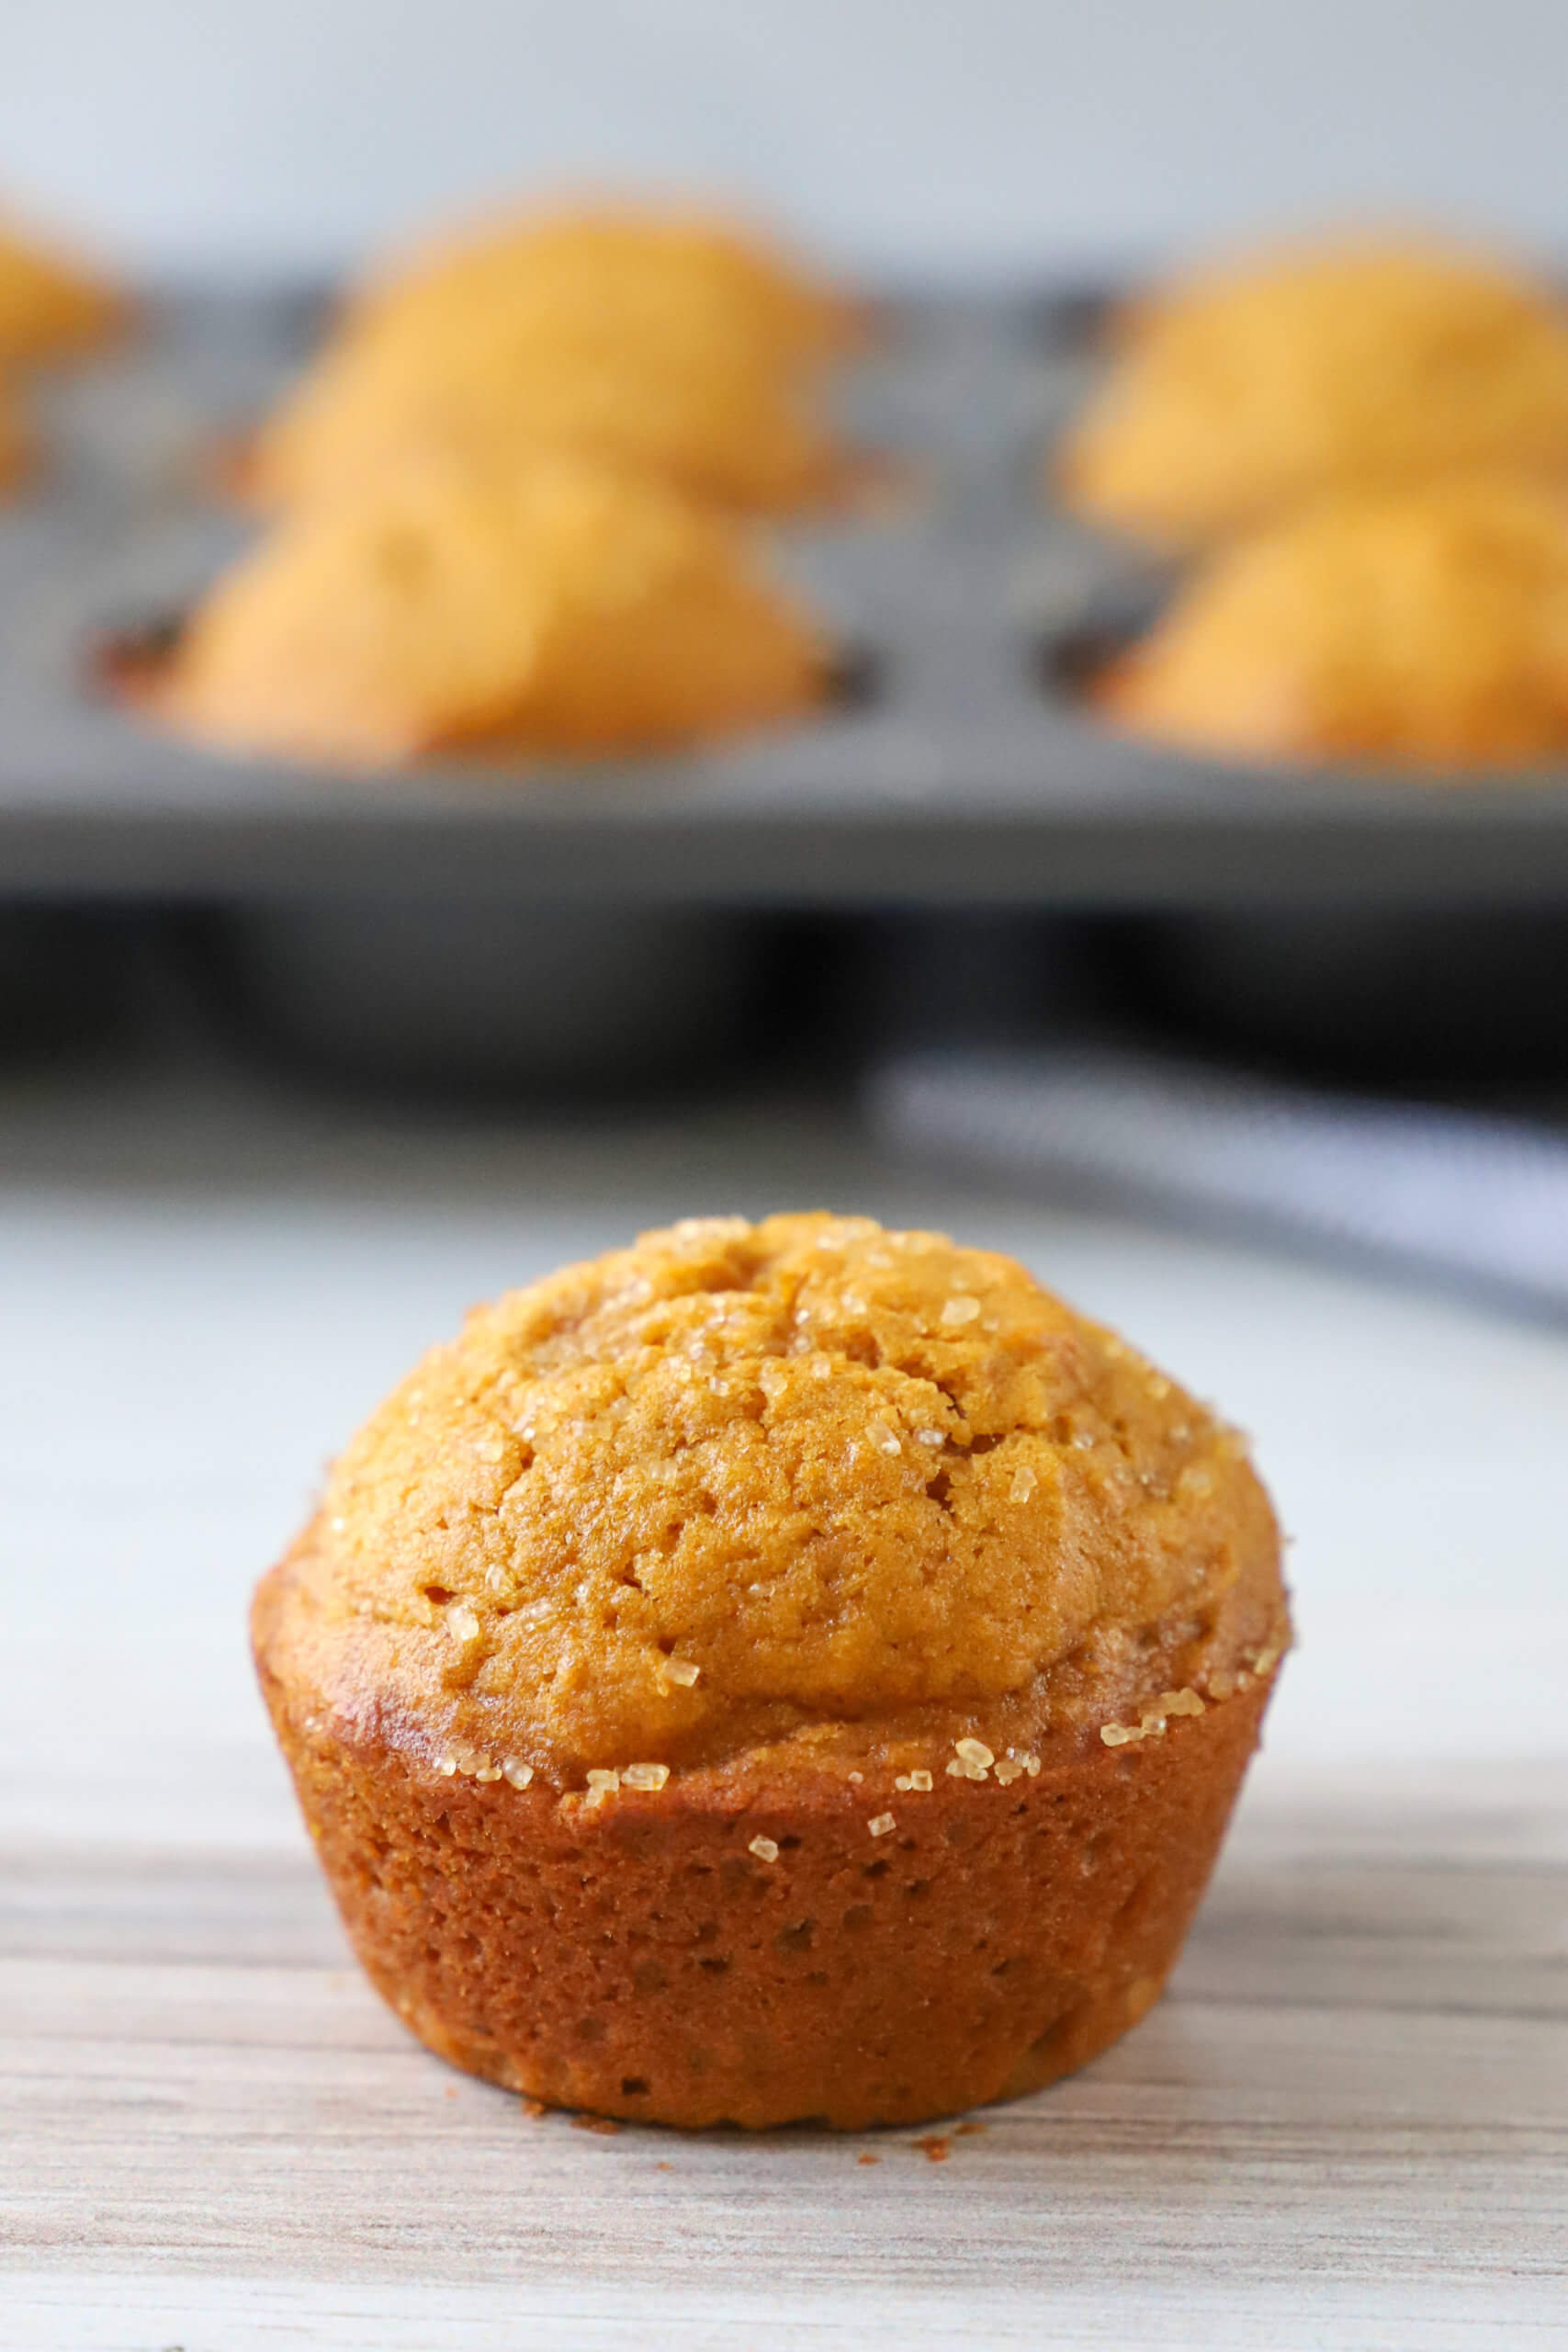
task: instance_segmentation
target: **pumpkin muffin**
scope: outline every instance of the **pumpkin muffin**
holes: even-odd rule
[[[43,245],[13,226],[0,223],[0,365],[51,361],[82,355],[110,340],[126,324],[126,303],[118,291],[78,263]]]
[[[816,417],[795,384],[725,338],[645,342],[634,325],[607,316],[568,335],[542,334],[499,312],[456,340],[433,345],[398,334],[351,337],[324,356],[256,435],[242,463],[240,484],[246,500],[264,508],[297,508],[353,492],[432,454],[452,453],[499,465],[562,451],[666,477],[688,492],[736,509],[787,513],[846,496],[857,470]]]
[[[1058,494],[1088,519],[1173,548],[1213,539],[1333,490],[1401,485],[1457,469],[1499,469],[1568,480],[1568,312],[1548,290],[1495,261],[1436,243],[1349,243],[1300,250],[1213,272],[1134,310],[1106,379],[1057,451],[1052,468]]]
[[[656,341],[681,332],[682,317],[715,328],[782,368],[818,364],[853,347],[864,335],[861,308],[764,243],[702,213],[603,204],[583,209],[532,209],[434,246],[380,272],[351,300],[344,333],[402,333],[434,341],[465,335],[475,321],[502,310],[547,332],[576,333],[583,320],[611,314],[642,322],[642,331]]]
[[[740,530],[663,484],[568,459],[547,459],[506,470],[434,463],[403,473],[379,490],[290,518],[220,582],[197,611],[146,700],[164,721],[217,747],[348,765],[380,765],[468,746],[527,752],[594,754],[665,748],[797,716],[821,701],[830,662],[815,627],[759,575]]]
[[[1470,479],[1337,498],[1220,552],[1198,569],[1153,630],[1100,676],[1094,694],[1100,707],[1119,725],[1163,741],[1250,758],[1470,767],[1560,760],[1568,752],[1568,490],[1506,479]]]
[[[240,465],[239,488],[260,507],[294,507],[343,494],[432,452],[454,451],[492,462],[513,462],[541,451],[567,451],[668,477],[693,493],[738,509],[782,513],[841,501],[864,471],[829,433],[800,368],[783,365],[769,338],[738,331],[731,305],[705,299],[701,280],[676,281],[672,291],[626,267],[615,286],[604,270],[579,280],[564,270],[523,300],[475,300],[474,275],[389,302],[333,343],[255,436]]]
[[[367,1972],[413,2031],[451,2062],[544,2101],[678,2125],[908,2122],[1032,2089],[1094,2056],[1157,1998],[1209,1875],[1290,1631],[1274,1518],[1238,1436],[1130,1349],[1042,1289],[1018,1263],[927,1234],[819,1215],[692,1220],[479,1308],[392,1394],[341,1457],[317,1516],[256,1593],[253,1632],[262,1686],[326,1873]]]

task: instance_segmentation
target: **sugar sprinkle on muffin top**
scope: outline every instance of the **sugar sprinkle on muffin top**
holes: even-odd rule
[[[1138,1723],[1163,1698],[1247,1666],[1284,1624],[1274,1519],[1235,1434],[1122,1343],[1075,1313],[1008,1258],[859,1219],[816,1216],[692,1220],[478,1309],[455,1341],[433,1351],[351,1442],[292,1566],[288,1639],[300,1679],[359,1733],[581,1785],[584,1771],[703,1762],[789,1740],[840,1753],[880,1742],[906,1775],[943,1771],[965,1735],[1025,1772],[1043,1736],[1098,1738],[1104,1721]]]

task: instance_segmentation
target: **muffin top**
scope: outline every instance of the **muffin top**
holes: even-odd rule
[[[1341,496],[1235,545],[1200,567],[1151,632],[1100,678],[1096,699],[1115,722],[1166,741],[1257,758],[1362,759],[1421,765],[1502,765],[1560,757],[1568,750],[1568,488],[1495,478],[1444,481],[1401,491]]]
[[[243,492],[258,506],[295,506],[338,495],[434,448],[508,459],[539,449],[570,451],[666,476],[695,493],[736,508],[781,513],[842,498],[856,472],[828,430],[797,368],[782,367],[768,343],[736,332],[723,304],[662,298],[656,284],[615,300],[576,286],[570,300],[491,302],[440,295],[376,311],[331,344],[255,437],[242,469]]]
[[[124,303],[118,292],[79,264],[48,249],[16,228],[0,224],[0,363],[46,360],[90,349],[108,337],[124,322]]]
[[[476,1309],[457,1340],[432,1351],[347,1447],[311,1528],[257,1604],[270,1668],[328,1708],[346,1736],[390,1741],[489,1778],[538,1774],[580,1786],[585,1771],[710,1763],[785,1747],[846,1767],[866,1757],[940,1772],[960,1736],[1023,1749],[1100,1736],[1116,1716],[1181,1690],[1191,1713],[1286,1638],[1277,1530],[1237,1436],[1128,1348],[1042,1289],[1017,1262],[924,1232],[886,1232],[870,1220],[815,1215],[692,1220]]]
[[[1559,301],[1526,277],[1467,250],[1432,243],[1348,243],[1283,254],[1201,276],[1134,311],[1111,371],[1058,451],[1054,469],[1061,493],[1088,516],[1161,544],[1180,545],[1215,537],[1334,488],[1402,483],[1456,469],[1494,467],[1560,475],[1568,470],[1568,316]]]
[[[544,458],[503,468],[430,460],[360,494],[288,519],[220,582],[194,615],[151,701],[164,720],[217,746],[346,765],[387,763],[470,743],[525,752],[596,753],[663,747],[800,713],[820,699],[828,665],[824,646],[809,620],[760,576],[739,528],[666,485],[570,458]]]
[[[643,322],[645,333],[668,334],[706,323],[782,367],[815,364],[858,341],[860,323],[855,306],[765,241],[703,212],[605,203],[585,208],[533,209],[441,241],[378,271],[351,301],[343,330],[460,336],[477,318],[503,309],[547,332],[568,332],[607,314]]]

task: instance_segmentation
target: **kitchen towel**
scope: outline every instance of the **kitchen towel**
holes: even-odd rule
[[[1331,1094],[1113,1046],[1066,1049],[930,1049],[889,1059],[870,1077],[865,1107],[877,1136],[892,1149],[1038,1189],[1048,1185],[1121,1204],[1165,1207],[1208,1223],[1273,1231],[1359,1253],[1371,1252],[1497,1289],[1551,1312],[1568,1312],[1568,1136],[1500,1115]]]

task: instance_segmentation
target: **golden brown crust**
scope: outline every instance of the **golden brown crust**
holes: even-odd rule
[[[1466,468],[1497,468],[1559,480],[1568,478],[1568,319],[1559,300],[1518,272],[1465,249],[1417,242],[1350,241],[1267,257],[1201,276],[1137,307],[1102,384],[1052,458],[1055,491],[1086,517],[1162,545],[1184,546],[1224,536],[1333,490],[1397,485]]]
[[[76,356],[95,349],[124,332],[130,309],[123,295],[97,275],[15,230],[0,226],[0,364],[22,364]]]
[[[452,2063],[547,2102],[685,2127],[820,2120],[840,2129],[918,2121],[1034,2089],[1085,2063],[1145,2015],[1165,1984],[1209,1875],[1269,1695],[1269,1677],[1156,1737],[1113,1748],[1087,1739],[1071,1757],[1008,1785],[941,1776],[928,1793],[743,1763],[676,1776],[665,1788],[591,1798],[446,1777],[396,1747],[344,1741],[271,1670],[269,1608],[257,1611],[262,1683],[322,1864],[362,1964],[412,2031]]]
[[[806,616],[761,578],[739,530],[660,483],[558,458],[497,469],[435,461],[285,524],[219,583],[192,618],[169,665],[144,698],[166,722],[219,747],[350,765],[381,765],[451,749],[591,755],[665,748],[799,716],[822,699],[829,664],[826,646]]]
[[[344,1451],[316,1521],[288,1561],[290,1675],[354,1722],[367,1709],[424,1751],[521,1759],[564,1786],[635,1761],[694,1764],[771,1746],[848,1758],[880,1742],[910,1768],[943,1763],[952,1734],[971,1729],[998,1749],[1136,1713],[1145,1698],[1236,1667],[1283,1634],[1278,1536],[1269,1505],[1235,1434],[1122,1343],[1046,1293],[1012,1260],[854,1218],[694,1219],[476,1311],[457,1340],[430,1353]]]
[[[1111,666],[1096,684],[1098,707],[1117,725],[1167,742],[1256,759],[1373,761],[1399,765],[1474,767],[1561,759],[1568,749],[1568,490],[1506,479],[1457,479],[1403,491],[1342,496],[1235,544],[1198,569],[1146,638]]]

